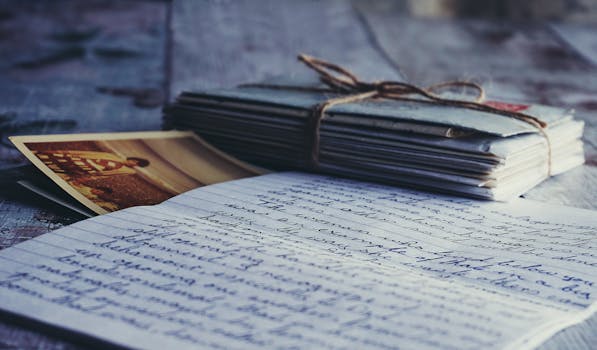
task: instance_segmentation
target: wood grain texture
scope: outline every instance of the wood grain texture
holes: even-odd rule
[[[50,2],[22,2],[0,1],[0,54],[3,58],[0,63],[0,169],[26,163],[26,159],[8,142],[7,136],[23,134],[41,134],[63,132],[91,132],[159,129],[165,82],[164,63],[166,4],[157,2],[85,1],[62,0]],[[8,234],[0,233],[0,246],[5,246],[14,240],[18,242],[21,226],[27,226],[27,233],[22,238],[46,232],[50,229],[38,216],[39,208],[16,197],[8,198],[9,193],[3,192],[1,196],[0,217],[5,217],[2,227],[13,227]],[[51,219],[57,222],[69,223],[60,214]],[[10,222],[14,216],[18,222]]]
[[[27,162],[10,144],[6,136],[21,134],[39,134],[67,132],[91,132],[159,129],[161,122],[161,107],[166,90],[165,59],[167,2],[143,1],[128,2],[59,0],[55,1],[0,1],[0,123],[0,170]],[[81,218],[59,208],[14,184],[18,178],[2,177],[0,181],[0,249],[50,231]],[[0,349],[72,349],[78,347],[65,341],[16,324],[0,321]]]
[[[84,1],[63,0],[47,2],[24,2],[4,1],[0,3],[1,9],[5,14],[0,24],[0,118],[2,145],[6,147],[6,136],[13,134],[119,131],[159,128],[163,91],[165,83],[164,68],[165,24],[166,4],[157,2]],[[13,148],[2,147],[0,166],[22,163],[22,159]],[[157,91],[153,105],[139,98],[141,92]],[[113,94],[104,88],[125,88],[127,93]]]
[[[571,50],[575,51],[586,60],[591,61],[593,65],[597,65],[597,39],[595,38],[597,35],[597,24],[593,23],[585,23],[581,24],[577,23],[556,22],[549,25],[556,35],[560,37],[564,45],[568,46]]]
[[[297,54],[304,53],[327,58],[349,67],[356,73],[368,79],[399,79],[400,75],[393,63],[385,58],[382,51],[378,50],[374,39],[364,26],[350,2],[338,0],[321,2],[311,1],[280,1],[272,0],[256,1],[245,0],[232,2],[174,1],[173,6],[173,55],[171,95],[174,96],[184,90],[196,90],[208,88],[234,86],[241,83],[256,82],[281,75],[307,75],[312,73],[296,60]]]

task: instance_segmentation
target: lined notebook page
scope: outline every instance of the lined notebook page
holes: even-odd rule
[[[231,349],[272,348],[473,349],[532,348],[555,332],[592,314],[595,309],[597,262],[595,250],[597,226],[595,211],[549,206],[523,200],[506,203],[480,202],[328,177],[295,173],[279,173],[204,187],[179,196],[157,206],[132,208],[83,221],[0,251],[0,309],[129,347],[155,349],[167,347]]]

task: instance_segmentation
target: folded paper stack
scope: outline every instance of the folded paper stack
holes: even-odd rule
[[[283,89],[264,85],[200,92],[184,92],[171,104],[164,109],[165,128],[193,130],[221,149],[249,162],[275,169],[308,169],[338,175],[494,200],[505,200],[522,194],[549,177],[566,171],[585,162],[581,139],[584,123],[573,118],[572,111],[540,105],[527,105],[488,101],[483,104],[505,111],[520,112],[535,117],[546,125],[542,130],[524,121],[490,112],[420,101],[378,99],[336,104],[325,110],[319,130],[318,164],[314,168],[305,155],[305,150],[309,148],[309,120],[313,107],[341,95],[337,95],[315,89]]]

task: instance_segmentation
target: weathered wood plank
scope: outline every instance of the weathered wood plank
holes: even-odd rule
[[[164,83],[165,4],[157,2],[102,2],[92,1],[83,3],[63,0],[52,2],[23,2],[5,1],[0,4],[5,15],[0,21],[0,120],[0,136],[4,140],[9,134],[99,131],[120,131],[159,128]],[[14,163],[21,159],[6,147],[2,147],[2,159],[0,167],[7,162]],[[153,102],[138,96],[147,91],[154,91]],[[104,88],[127,88],[117,96]]]
[[[5,322],[0,320],[0,349],[33,349],[56,350],[67,350],[84,349],[81,346],[68,342],[63,339],[40,333],[34,329],[30,329],[26,327]]]
[[[91,132],[159,129],[161,116],[160,112],[166,80],[164,76],[166,4],[157,2],[136,2],[132,3],[91,1],[83,3],[65,0],[53,2],[20,2],[5,1],[0,4],[3,15],[0,19],[0,54],[3,58],[0,64],[0,169],[27,162],[7,141],[6,136],[18,134],[37,134],[63,132]],[[36,219],[36,208],[2,196],[1,216],[14,218],[17,211],[30,220],[21,223],[6,221],[2,226],[23,225],[30,227],[29,232],[39,234],[48,231],[47,225]],[[0,235],[1,242],[5,235]]]
[[[59,0],[50,2],[30,2],[0,1],[0,133],[0,170],[27,162],[9,143],[6,136],[21,134],[39,134],[63,132],[93,132],[160,129],[161,111],[166,82],[165,69],[166,24],[167,2],[143,1],[132,2]],[[0,249],[81,219],[16,186],[13,179],[1,179],[0,184]],[[0,348],[72,349],[76,346],[20,326],[0,321]]]
[[[525,195],[525,197],[541,201],[597,209],[597,176],[596,159],[597,124],[595,96],[597,96],[597,71],[595,64],[565,44],[544,24],[518,24],[468,20],[458,21],[420,20],[402,17],[392,3],[379,2],[374,6],[358,6],[371,29],[388,55],[399,63],[409,79],[417,83],[426,84],[444,80],[463,78],[481,80],[487,88],[490,97],[498,99],[525,101],[572,107],[576,108],[581,119],[585,120],[587,127],[584,138],[586,145],[587,165],[548,180]],[[597,315],[583,323],[560,332],[539,348],[543,349],[592,349],[597,342]]]
[[[311,73],[295,59],[298,53],[305,53],[322,57],[344,64],[368,79],[399,78],[399,73],[377,48],[369,33],[361,24],[361,19],[348,1],[303,2],[266,0],[262,1],[211,2],[177,1],[173,3],[173,39],[171,96],[174,96],[184,90],[195,90],[207,88],[234,86],[240,83],[255,82],[280,75],[306,75]]]
[[[582,58],[597,66],[597,24],[593,23],[582,23],[556,22],[549,25],[554,32],[560,37],[564,44],[569,46],[573,50],[577,52]]]

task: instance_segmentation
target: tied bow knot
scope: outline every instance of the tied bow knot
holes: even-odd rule
[[[363,82],[351,72],[340,66],[305,54],[300,54],[297,59],[302,62],[319,74],[320,81],[329,87],[333,92],[358,94],[359,93],[377,93],[372,97],[378,97],[392,99],[399,99],[399,96],[410,95],[418,95],[433,101],[456,101],[442,98],[434,93],[434,91],[445,88],[454,87],[460,87],[471,88],[477,91],[477,95],[474,102],[482,102],[485,98],[485,93],[483,88],[478,84],[466,81],[450,81],[432,85],[426,88],[421,88],[415,85],[407,83],[395,81],[385,81]]]
[[[310,111],[305,130],[305,156],[307,165],[314,170],[319,169],[320,137],[320,128],[327,109],[334,105],[358,102],[365,100],[398,100],[419,102],[445,106],[451,106],[497,114],[523,121],[535,127],[545,137],[548,148],[548,177],[551,173],[551,146],[549,138],[545,131],[547,124],[536,117],[520,112],[503,110],[484,104],[485,90],[477,83],[465,81],[449,81],[436,84],[424,88],[408,83],[396,81],[380,81],[368,82],[362,81],[350,71],[336,64],[304,54],[300,54],[297,59],[319,74],[320,81],[328,88],[264,84],[245,84],[240,87],[250,87],[332,93],[337,95],[313,106]],[[439,90],[456,87],[472,89],[478,92],[473,100],[447,99],[435,93]]]

